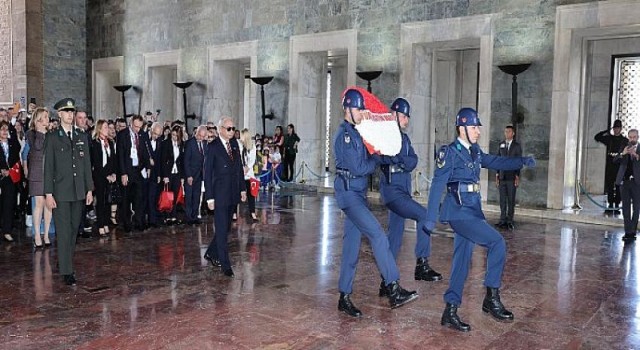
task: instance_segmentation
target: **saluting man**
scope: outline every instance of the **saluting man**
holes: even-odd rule
[[[519,170],[523,165],[535,167],[535,160],[531,157],[502,157],[484,153],[477,144],[480,134],[481,123],[476,111],[471,108],[462,108],[456,117],[456,129],[458,136],[455,141],[439,150],[427,206],[427,229],[432,230],[435,226],[438,215],[442,223],[448,223],[454,231],[454,246],[450,282],[444,297],[446,304],[440,324],[462,331],[468,331],[472,328],[460,320],[456,309],[461,305],[464,284],[468,274],[473,250],[475,243],[487,249],[487,264],[484,284],[486,288],[486,294],[481,309],[500,321],[513,321],[514,315],[505,308],[501,301],[499,292],[506,255],[506,245],[503,238],[486,220],[482,211],[479,181],[481,167],[497,170]],[[447,193],[440,208],[441,197],[446,188]]]
[[[46,135],[45,142],[44,173],[44,190],[46,197],[46,205],[52,210],[56,228],[59,270],[67,285],[75,285],[76,281],[73,266],[73,258],[76,242],[77,232],[85,204],[90,205],[93,200],[92,194],[93,186],[89,149],[89,141],[87,136],[81,129],[73,127],[74,114],[76,110],[75,101],[69,97],[57,102],[54,107],[57,111],[60,121],[60,126]]]
[[[402,238],[405,226],[405,219],[411,219],[416,221],[417,238],[415,252],[417,260],[414,275],[415,280],[438,281],[442,279],[442,275],[431,268],[428,262],[431,250],[431,241],[430,232],[425,229],[427,209],[411,198],[411,173],[417,166],[418,158],[406,133],[402,131],[408,127],[410,120],[410,105],[405,98],[397,98],[391,105],[392,114],[394,115],[401,130],[402,144],[400,153],[392,157],[383,155],[381,168],[383,175],[380,179],[380,190],[383,203],[389,209],[388,224],[388,237],[390,249],[396,260],[402,243]],[[385,296],[386,289],[383,281],[380,286],[379,295]]]
[[[352,290],[361,242],[362,233],[369,239],[375,260],[384,283],[391,308],[397,308],[417,298],[417,292],[404,290],[399,284],[399,271],[389,247],[389,243],[380,224],[368,208],[366,196],[368,185],[368,175],[374,172],[378,164],[377,160],[368,154],[362,138],[355,126],[361,123],[363,117],[361,113],[365,108],[364,98],[357,89],[348,89],[343,96],[344,120],[337,130],[334,142],[335,161],[337,175],[334,181],[335,197],[338,205],[345,214],[342,257],[340,270],[339,285],[340,297],[338,305],[339,310],[353,317],[361,317],[362,313],[353,303],[350,298]]]

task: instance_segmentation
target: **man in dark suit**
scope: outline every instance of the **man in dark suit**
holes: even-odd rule
[[[497,227],[514,229],[513,221],[516,193],[520,180],[520,170],[508,171],[501,170],[496,173],[496,184],[499,189],[500,205],[501,214],[499,224],[498,222]],[[505,140],[500,143],[498,155],[510,157],[522,157],[522,150],[520,144],[514,140],[515,135],[515,131],[512,125],[507,125],[504,130]]]
[[[185,181],[184,187],[185,191],[185,211],[186,219],[188,224],[200,224],[198,217],[202,189],[203,170],[205,155],[205,140],[207,136],[207,130],[206,126],[199,126],[196,130],[193,137],[185,143],[184,163],[183,161]]]
[[[76,281],[73,269],[73,258],[76,242],[77,232],[84,206],[92,203],[93,199],[92,192],[94,185],[92,177],[90,157],[88,145],[90,140],[82,130],[73,126],[73,122],[75,110],[75,101],[69,97],[57,102],[54,107],[58,112],[60,119],[60,126],[46,135],[45,143],[44,172],[44,191],[46,198],[46,204],[53,212],[53,216],[56,228],[56,235],[59,269],[67,285],[75,285]]]
[[[162,124],[158,122],[154,122],[150,128],[148,133],[149,137],[145,137],[145,150],[148,154],[148,178],[146,182],[145,192],[146,204],[146,211],[149,227],[158,227],[158,218],[159,214],[157,210],[157,204],[160,191],[161,175],[161,147],[163,136],[163,129]]]
[[[640,213],[640,151],[638,148],[638,130],[632,128],[628,133],[629,145],[624,145],[621,152],[616,156],[614,160],[619,166],[615,184],[620,186],[620,192],[622,200],[622,210],[624,221],[625,234],[622,239],[626,242],[630,242],[635,241],[639,215]],[[630,212],[633,205],[633,213]]]
[[[231,224],[232,215],[240,201],[246,201],[246,192],[242,162],[238,143],[234,136],[235,129],[233,120],[228,117],[222,117],[218,125],[219,136],[216,140],[209,144],[205,160],[205,197],[210,210],[215,210],[214,215],[215,237],[211,242],[204,256],[208,260],[214,265],[220,265],[225,275],[229,277],[234,276],[229,257],[227,237]]]
[[[133,224],[135,229],[140,231],[144,230],[143,221],[144,202],[143,197],[143,170],[146,171],[148,158],[144,149],[144,144],[139,133],[144,122],[142,117],[138,115],[134,115],[131,119],[130,126],[118,132],[116,139],[116,149],[121,183],[123,187],[123,197],[121,211],[121,220],[124,225],[125,232],[131,232],[132,228],[132,208],[135,213],[133,217]]]

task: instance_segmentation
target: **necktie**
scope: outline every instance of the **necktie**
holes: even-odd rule
[[[232,150],[230,144],[231,143],[227,141],[226,145],[227,151],[229,157],[233,162],[233,155]]]
[[[203,155],[203,151],[202,142],[200,141],[198,141],[199,152]]]
[[[134,135],[135,139],[135,143],[136,149],[138,149],[139,143],[138,134],[136,133],[134,133],[135,137]]]
[[[70,140],[72,140],[71,131],[67,131],[67,135]]]

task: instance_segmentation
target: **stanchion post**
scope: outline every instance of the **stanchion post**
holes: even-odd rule
[[[303,161],[302,160],[301,169],[302,179],[300,181],[301,184],[305,184],[306,182],[304,174],[304,170],[306,163]]]
[[[415,181],[414,179],[415,185],[414,187],[415,189],[413,193],[414,196],[420,196],[421,194],[419,190],[419,177],[421,174],[420,170],[415,173]]]
[[[576,180],[574,192],[574,203],[572,207],[573,210],[581,210],[582,208],[580,205],[580,197],[579,199],[580,193],[580,182]]]

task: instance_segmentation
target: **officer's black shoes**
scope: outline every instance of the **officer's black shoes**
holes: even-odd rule
[[[484,313],[488,313],[497,320],[505,322],[510,322],[514,320],[514,316],[512,312],[506,310],[500,299],[499,290],[500,289],[496,288],[486,287],[486,295],[483,301],[482,309]]]
[[[387,287],[383,279],[380,284],[379,291],[379,297],[388,297],[389,294],[388,293]]]
[[[217,259],[213,258],[207,254],[205,252],[204,259],[208,261],[212,264],[212,266],[216,267],[220,267],[221,265],[220,261]]]
[[[418,258],[416,264],[414,275],[415,280],[434,281],[438,281],[442,280],[442,275],[434,270],[429,266],[427,258]]]
[[[225,269],[223,272],[224,275],[228,277],[232,277],[231,278],[235,277],[235,275],[232,269],[230,267],[229,269]]]
[[[636,234],[634,233],[625,233],[622,239],[625,242],[632,242],[636,240]]]
[[[390,284],[386,286],[390,305],[392,309],[400,307],[414,300],[419,296],[415,291],[408,291],[402,288],[396,280]]]
[[[360,317],[362,316],[362,312],[351,302],[350,298],[350,294],[342,293],[340,293],[340,297],[338,305],[338,310],[345,313],[350,316],[355,317]]]
[[[515,228],[513,223],[511,222],[510,222],[506,224],[506,228],[510,230],[514,230]]]
[[[75,286],[76,284],[76,280],[74,274],[70,274],[68,275],[63,275],[63,278],[66,285],[71,286]]]
[[[446,326],[453,329],[464,332],[467,332],[471,330],[470,325],[462,322],[457,314],[458,306],[448,303],[447,303],[441,319],[441,325]]]

